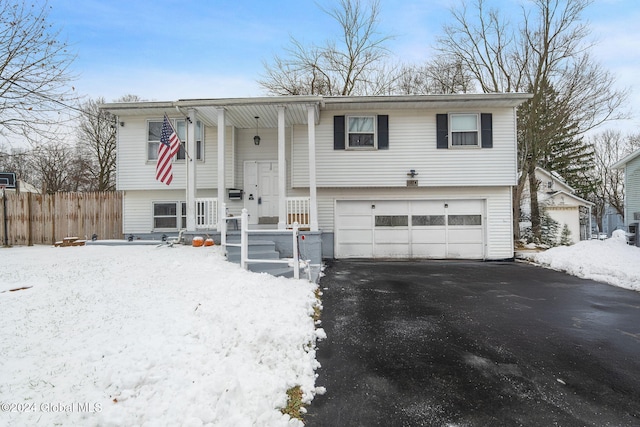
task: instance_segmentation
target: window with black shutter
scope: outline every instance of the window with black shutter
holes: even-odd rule
[[[358,150],[387,150],[389,146],[388,115],[349,115],[347,116],[334,116],[334,150],[343,150],[347,149]]]
[[[451,113],[449,114],[436,114],[436,145],[438,149],[443,149],[463,147],[474,147],[493,148],[492,133],[492,114],[488,113],[476,114],[478,113]]]

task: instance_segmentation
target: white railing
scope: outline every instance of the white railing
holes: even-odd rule
[[[300,228],[308,228],[310,225],[310,197],[286,197],[287,228],[292,228],[293,224],[297,222]]]
[[[227,243],[227,234],[228,226],[227,221],[232,220],[238,221],[236,217],[229,216],[227,210],[226,203],[223,203],[222,207],[225,214],[220,223],[220,228],[219,230],[221,234],[221,245],[226,251],[226,246],[241,246],[238,244],[233,244]]]
[[[215,229],[217,226],[217,219],[218,215],[217,206],[217,198],[196,198],[196,229]]]
[[[308,280],[311,281],[310,265],[308,261],[300,260],[298,244],[299,227],[297,223],[293,224],[290,230],[265,229],[253,230],[248,230],[248,213],[247,209],[242,209],[242,213],[240,218],[241,238],[240,244],[232,243],[227,243],[226,232],[227,234],[227,221],[232,220],[237,220],[239,217],[225,216],[221,222],[221,247],[231,246],[240,247],[241,257],[240,264],[243,269],[247,270],[250,263],[263,263],[286,264],[293,268],[294,279],[299,279],[301,266],[305,267]],[[249,259],[249,234],[284,233],[288,232],[292,233],[293,257],[290,259]],[[223,205],[224,209],[226,213],[226,205]]]
[[[306,267],[308,280],[311,281],[309,262],[300,260],[298,244],[299,226],[297,222],[294,222],[291,230],[272,230],[268,229],[248,230],[248,210],[243,208],[241,216],[241,267],[246,270],[249,263],[263,263],[286,264],[293,268],[293,274],[295,279],[300,279],[300,266]],[[257,234],[282,233],[284,232],[292,232],[292,237],[293,255],[292,259],[250,259],[248,254],[249,242],[249,233]]]

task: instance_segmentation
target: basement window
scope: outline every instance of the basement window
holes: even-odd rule
[[[186,227],[186,202],[157,202],[153,204],[153,226],[154,230],[168,231],[181,229]]]

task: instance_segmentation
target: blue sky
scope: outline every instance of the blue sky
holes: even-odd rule
[[[93,98],[104,97],[108,102],[126,94],[136,94],[144,99],[162,101],[189,98],[211,98],[258,96],[265,95],[256,82],[263,71],[263,61],[268,61],[276,54],[282,54],[291,36],[305,43],[321,42],[340,31],[336,23],[311,0],[230,1],[212,0],[50,0],[52,23],[59,28],[77,55],[72,70],[79,76],[74,85],[79,93]],[[585,18],[589,21],[593,36],[598,42],[593,51],[593,56],[616,75],[620,86],[632,88],[629,106],[634,112],[633,120],[618,124],[625,130],[636,131],[640,126],[640,85],[636,83],[640,62],[640,5],[637,0],[596,0],[588,9]],[[444,23],[449,20],[449,8],[457,4],[458,0],[382,0],[380,32],[396,36],[388,45],[400,62],[415,63],[428,59],[432,53],[431,48]],[[520,2],[505,0],[486,0],[487,4],[500,4],[502,10],[518,11]],[[326,0],[317,3],[332,5]]]

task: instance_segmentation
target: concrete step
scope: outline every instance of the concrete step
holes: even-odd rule
[[[261,250],[257,251],[253,250],[249,250],[248,257],[254,259],[280,259],[280,253],[274,250],[269,251],[267,250]],[[239,250],[237,251],[227,251],[227,260],[230,262],[239,263],[241,255]]]
[[[275,242],[266,240],[256,240],[248,242],[249,259],[270,260],[275,260],[280,259],[280,253],[275,250]],[[274,276],[293,278],[294,276],[293,268],[289,267],[287,263],[279,263],[257,262],[248,264],[248,270],[255,272],[262,272],[270,274]],[[241,248],[238,246],[227,246],[227,261],[240,264],[240,254]],[[240,243],[239,238],[233,238],[226,241],[229,243]],[[306,271],[301,267],[300,272],[300,278],[306,278]]]
[[[249,258],[258,259],[280,259],[280,253],[275,250],[275,244],[273,241],[261,240],[256,240],[254,241],[250,241],[248,245],[248,252]],[[231,262],[238,263],[240,262],[241,254],[241,248],[238,246],[227,246],[227,260]],[[234,243],[233,241],[228,243]]]

